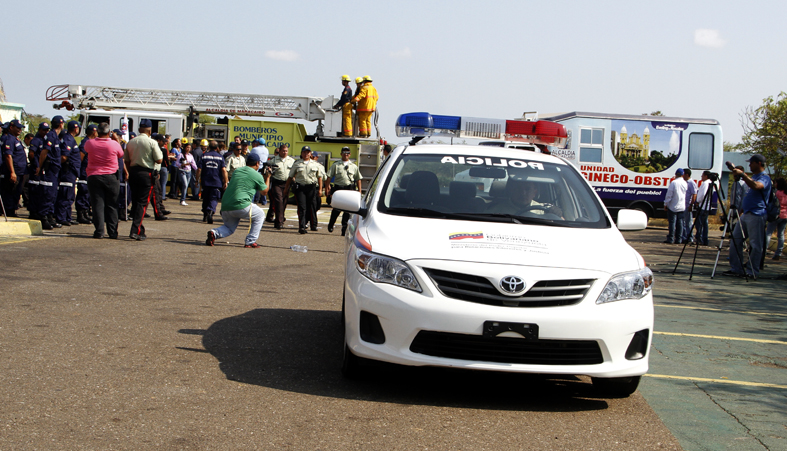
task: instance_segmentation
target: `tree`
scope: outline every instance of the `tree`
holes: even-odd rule
[[[198,122],[201,124],[216,124],[217,120],[215,116],[204,114],[200,115],[199,114]]]
[[[743,147],[741,143],[732,143],[724,140],[723,145],[723,151],[726,152],[741,152]]]
[[[743,152],[750,154],[760,154],[765,157],[771,177],[775,178],[784,176],[787,172],[787,95],[784,91],[775,98],[771,96],[763,99],[763,104],[758,107],[747,107],[741,115],[741,122],[744,132],[741,145]]]
[[[51,127],[51,119],[42,115],[38,114],[30,114],[25,112],[22,118],[27,123],[28,127],[28,132],[34,134],[38,131],[38,127],[40,123],[45,122],[49,123]]]
[[[647,114],[649,113],[643,113],[643,115],[658,116],[664,116],[664,114],[660,111],[662,110],[657,110]]]

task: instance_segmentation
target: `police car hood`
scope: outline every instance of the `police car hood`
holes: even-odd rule
[[[642,266],[641,257],[625,240],[617,229],[613,227],[602,229],[576,228],[536,225],[419,218],[386,215],[382,221],[376,221],[365,230],[373,252],[383,254],[403,260],[424,259],[533,266],[541,267],[598,270],[607,271],[611,274],[638,269]]]

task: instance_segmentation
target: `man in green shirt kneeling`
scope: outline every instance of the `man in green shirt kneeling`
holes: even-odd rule
[[[245,248],[258,248],[257,240],[262,226],[265,214],[263,210],[253,203],[255,192],[259,191],[261,195],[267,195],[270,175],[266,175],[266,180],[258,171],[261,162],[258,154],[249,154],[246,160],[246,166],[237,168],[234,173],[221,200],[221,214],[224,224],[220,227],[208,231],[206,245],[213,246],[217,238],[223,238],[232,235],[242,218],[249,218],[251,225],[249,232],[245,240]]]

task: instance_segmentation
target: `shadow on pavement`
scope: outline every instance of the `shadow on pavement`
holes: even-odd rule
[[[182,329],[180,333],[203,336],[203,347],[218,360],[220,368],[230,380],[288,391],[329,397],[410,404],[464,407],[501,410],[543,411],[552,412],[599,410],[609,407],[605,400],[589,399],[597,396],[590,384],[572,376],[550,377],[546,376],[382,365],[373,369],[368,378],[360,381],[346,380],[340,373],[343,343],[340,313],[335,311],[272,309],[256,309],[243,314],[217,321],[206,330]]]

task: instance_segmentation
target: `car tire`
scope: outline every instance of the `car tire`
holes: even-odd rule
[[[603,378],[591,377],[592,383],[594,387],[605,395],[605,396],[617,398],[624,398],[629,396],[635,392],[641,379],[641,376],[631,376],[633,377]]]
[[[343,294],[342,299],[341,314],[341,318],[340,320],[341,326],[345,326],[345,304],[346,290],[346,286],[343,285]]]
[[[363,363],[364,359],[357,356],[352,353],[345,342],[343,356],[342,367],[341,371],[343,376],[348,379],[358,379],[363,377],[366,372]]]

